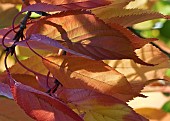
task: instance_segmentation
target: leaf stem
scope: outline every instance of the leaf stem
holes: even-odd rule
[[[150,42],[151,44],[157,48],[166,55],[170,58],[170,53],[168,53],[168,52],[164,50],[155,43],[154,42]]]
[[[38,53],[33,49],[32,48],[28,43],[26,40],[26,43],[29,49],[38,56],[42,59],[46,59]]]
[[[5,45],[5,39],[10,32],[12,32],[13,29],[11,29],[3,36],[2,41],[2,45],[5,49],[9,48]]]
[[[39,73],[34,71],[27,67],[23,64],[21,63],[16,54],[16,52],[14,52],[14,56],[17,62],[24,68],[35,75],[41,74]]]
[[[157,48],[163,53],[169,57],[170,59],[170,53],[168,53],[168,52],[164,50],[155,43],[154,42],[150,42],[150,44],[151,44]],[[138,32],[134,31],[136,30],[131,27],[129,27],[127,28],[139,37],[144,38],[145,40],[145,38],[141,36]]]
[[[7,60],[8,56],[10,53],[11,52],[6,52],[6,55],[4,61],[5,68],[9,78],[13,78],[12,77],[7,65]]]
[[[48,84],[49,81],[50,71],[48,71],[46,80],[46,84],[49,89],[50,89],[49,82]]]

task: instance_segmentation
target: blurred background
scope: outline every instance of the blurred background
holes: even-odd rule
[[[170,121],[170,91],[169,89],[169,93],[164,93],[156,91],[147,92],[143,92],[144,95],[148,96],[148,98],[136,98],[132,101],[128,102],[128,104],[141,114],[147,117],[152,121]],[[158,44],[168,53],[170,53],[170,20],[160,19],[153,19],[155,20],[151,20],[140,23],[133,26],[132,27],[132,28],[136,34],[142,37],[147,38],[158,38],[159,40]],[[0,121],[33,121],[11,100],[1,96],[0,99]],[[11,26],[11,25],[13,18],[18,12],[21,8],[21,0],[0,0],[0,29]],[[170,0],[134,0],[136,1],[132,2],[126,6],[126,9],[140,8],[141,9],[148,9],[159,12],[165,15],[170,15]],[[22,55],[19,59],[24,59],[28,57],[31,53],[21,47],[17,47],[17,53],[18,55]],[[4,71],[5,70],[4,65],[4,59],[5,55],[2,46],[0,46],[0,73]],[[16,61],[11,57],[9,57],[8,60],[8,65],[9,67],[13,65]],[[18,24],[24,15],[20,15],[17,19],[15,23]],[[166,71],[166,75],[170,77],[170,69]],[[33,16],[36,17],[35,13]],[[39,53],[41,52],[40,50]]]

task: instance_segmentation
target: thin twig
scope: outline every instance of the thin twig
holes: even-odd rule
[[[170,59],[170,53],[168,53],[168,52],[164,50],[155,43],[154,42],[150,42],[150,44],[151,44],[157,48],[163,53],[169,57]],[[140,34],[135,31],[136,30],[131,27],[129,27],[127,28],[139,37],[142,38],[146,39],[140,35]]]

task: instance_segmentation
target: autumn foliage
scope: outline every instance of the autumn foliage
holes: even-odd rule
[[[134,98],[138,96],[147,98],[140,93],[145,86],[158,79],[165,80],[169,80],[164,75],[165,70],[170,67],[169,58],[161,49],[152,43],[158,39],[152,38],[143,38],[135,34],[128,28],[137,23],[149,20],[161,18],[167,19],[170,17],[159,13],[148,10],[136,9],[126,9],[125,6],[134,0],[22,0],[5,0],[7,1],[0,0],[1,3],[22,4],[22,10],[13,18],[11,27],[7,27],[0,30],[0,44],[5,51],[5,63],[6,71],[0,73],[0,94],[9,98],[14,99],[17,104],[32,118],[38,121],[148,121],[148,119],[137,113],[130,107],[126,103]],[[12,55],[15,58],[16,62],[12,67],[8,67],[7,58]],[[25,53],[32,53],[27,55],[25,60],[24,55],[16,53],[17,47],[21,47]],[[31,15],[33,12],[39,15],[32,18]],[[18,24],[18,19],[22,22]],[[138,110],[136,112],[142,112]]]

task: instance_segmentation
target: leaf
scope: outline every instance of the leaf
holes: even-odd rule
[[[30,46],[32,47],[30,48],[36,49],[40,49],[46,51],[51,51],[55,53],[58,53],[59,49],[56,47],[58,43],[58,42],[55,41],[49,38],[45,38],[45,36],[43,39],[49,39],[48,43],[47,41],[42,41],[44,40],[39,41],[38,39],[42,39],[42,38],[41,35],[31,35],[31,38],[29,40],[25,40],[17,42],[16,44],[19,46],[27,47],[28,49],[28,47],[26,43],[26,41],[29,41],[28,42]],[[13,44],[13,39],[15,35],[15,34],[13,31],[9,33],[6,37],[4,42],[6,43],[4,44],[11,45]],[[9,31],[10,31],[11,28],[3,28],[5,29],[0,29],[0,46],[2,43],[2,39],[5,34]],[[26,49],[25,47],[24,49]]]
[[[30,39],[29,40],[25,40],[18,42],[17,41],[17,45],[27,47],[27,42],[31,48],[35,49],[39,49],[52,52],[54,53],[58,53],[60,46],[58,48],[58,43],[60,43],[49,38],[42,35],[34,34],[32,34]]]
[[[48,89],[44,88],[39,84],[41,83],[37,81],[36,76],[25,74],[19,74],[11,73],[12,77],[16,80],[21,83],[32,87],[38,90],[44,91],[48,91],[46,90]],[[2,82],[2,84],[8,87],[7,90],[8,88],[10,93],[9,84],[9,78],[7,74],[6,76],[3,72],[0,76],[0,82]],[[49,83],[51,84],[52,83],[50,79]],[[43,75],[40,76],[45,77]],[[43,89],[47,89],[45,90]]]
[[[11,93],[9,85],[5,84],[0,82],[0,96],[4,96],[9,98],[12,99],[13,99],[12,93]]]
[[[32,48],[33,45],[33,49],[35,47],[41,49],[49,50],[55,52],[60,49],[61,49],[72,54],[88,58],[92,58],[85,55],[79,53],[65,47],[57,41],[54,40],[50,38],[43,35],[36,34],[32,34],[30,38],[30,40],[29,40],[19,42],[18,45],[25,45],[25,42],[27,41],[27,42],[32,44],[29,44]]]
[[[134,49],[139,49],[144,46],[144,45],[149,43],[150,42],[157,40],[156,38],[150,38],[144,39],[139,37],[133,33],[128,29],[123,27],[118,24],[116,24],[112,23],[111,25],[110,23],[110,26],[123,34],[125,35],[123,36],[126,36],[129,40],[130,42],[131,40],[131,45],[132,45]]]
[[[25,60],[20,61],[22,64],[35,72],[37,72],[39,74],[45,75],[49,72],[48,71],[44,65],[43,64],[40,57],[36,56],[33,56]],[[23,74],[34,75],[33,73],[27,70],[18,63],[15,64],[15,65],[10,68],[9,67],[10,73],[15,74]]]
[[[33,1],[35,0],[29,1],[31,0],[26,0],[24,1],[26,5],[29,5],[23,9],[22,12],[29,11],[42,11],[46,12],[63,11],[72,10],[87,9],[94,8],[106,5],[111,4],[110,0],[96,0],[98,1],[90,0],[71,0],[73,1],[64,0],[60,1],[52,0],[51,1],[47,0]]]
[[[135,9],[131,9],[119,8],[121,7],[117,8],[113,6],[115,5],[108,5],[110,6],[105,6],[101,8],[97,8],[92,11],[93,14],[94,12],[94,14],[105,22],[109,24],[114,23],[116,23],[122,26],[127,27],[131,26],[138,23],[148,20],[156,19],[161,18],[165,18],[167,17],[162,14],[157,12],[149,11],[151,10]]]
[[[42,88],[46,89],[46,91],[50,89],[55,86],[55,78],[51,77],[50,76],[47,81],[47,78],[47,77],[43,75],[39,74],[37,74],[36,77],[37,81],[41,87]],[[32,86],[31,85],[31,87],[32,87]]]
[[[7,37],[6,37],[4,42],[6,43],[4,44],[12,44],[13,40],[13,37],[16,35],[14,34],[16,33],[12,32],[10,33],[9,33]],[[3,36],[12,28],[3,28],[5,29],[0,29],[0,45],[2,45],[2,40]]]
[[[166,93],[170,93],[170,86],[165,86],[167,85],[163,86],[146,86],[143,91],[146,92],[159,92]],[[158,79],[158,81],[159,81],[159,80]]]
[[[149,121],[168,121],[170,117],[170,115],[169,114],[165,112],[160,109],[152,108],[139,108],[141,109],[136,109],[135,111],[140,114],[150,119]]]
[[[140,46],[140,47],[147,43],[146,41],[150,42],[150,40],[147,40],[139,44],[138,44],[141,39],[138,37],[139,40],[136,39],[138,38],[133,36],[131,32],[127,32],[128,30],[122,33],[119,28],[119,27],[113,25],[112,27],[109,26],[102,21],[98,19],[93,15],[86,11],[68,11],[68,12],[56,14],[45,18],[32,25],[28,30],[26,35],[28,39],[32,34],[39,34],[46,35],[51,38],[57,40],[65,40],[65,41],[69,47],[71,49],[77,52],[98,60],[111,59],[133,59],[135,62],[146,65],[151,65],[144,62],[142,60],[138,58],[134,52],[135,49]],[[70,21],[72,24],[68,22],[66,21]],[[51,28],[50,30],[47,28]],[[124,29],[123,27],[120,29]]]
[[[67,103],[68,103],[69,106],[81,113],[84,117],[84,121],[126,121],[147,121],[147,120],[136,113],[125,103],[113,97],[99,93],[93,91],[82,89],[69,89],[61,88],[57,93],[58,97],[60,98]]]
[[[165,112],[170,112],[170,101],[169,101],[165,103],[162,108]]]
[[[38,121],[43,121],[41,120],[50,121],[56,120],[65,121],[83,121],[80,117],[69,108],[63,103],[57,99],[55,99],[51,97],[45,93],[39,91],[27,86],[17,82],[15,82],[12,88],[12,92],[15,100],[17,103],[29,116]]]
[[[10,68],[9,69],[10,72],[13,78],[19,82],[24,83],[22,84],[28,85],[34,88],[43,91],[41,90],[46,91],[47,91],[47,88],[44,88],[41,83],[39,79],[38,81],[38,77],[42,79],[45,78],[48,72],[47,68],[46,68],[42,62],[41,58],[40,58],[36,56],[33,56],[25,60],[22,60],[21,63],[25,66],[31,70],[32,70],[36,73],[33,73],[29,71],[24,68],[18,63],[17,63]],[[7,74],[6,71],[0,74],[0,82],[2,82],[6,84],[9,84],[9,79]],[[49,81],[49,85],[52,85],[53,81],[51,78]],[[37,75],[37,79],[36,77]],[[43,81],[45,80],[41,80]],[[43,83],[45,82],[41,82]]]
[[[87,9],[96,8],[101,6],[105,6],[111,4],[112,2],[112,5],[119,7],[123,7],[128,4],[131,0],[121,0],[117,1],[113,0],[100,0],[96,1],[90,0],[78,0],[66,1],[68,0],[59,1],[53,0],[49,1],[45,0],[37,1],[31,0],[33,1],[27,0],[25,2],[26,6],[27,4],[28,6],[23,8],[22,12],[27,11],[42,11],[46,12],[63,11],[72,10]]]
[[[127,5],[132,1],[134,0],[122,0],[116,1],[118,0],[111,0],[113,1],[112,4],[109,5],[112,5],[116,8],[123,8],[127,6],[125,5]],[[103,7],[102,5],[101,9]],[[108,4],[107,6],[109,6]]]
[[[59,81],[64,87],[69,88],[80,89],[88,89],[97,91],[105,94],[110,95],[125,101],[126,101],[133,98],[132,97],[139,95],[138,93],[133,93],[131,86],[123,75],[119,73],[102,62],[88,59],[80,57],[68,56],[61,56],[57,57],[47,57],[47,58],[43,60],[44,65],[46,66],[56,79],[60,80]]]
[[[21,4],[22,2],[22,0],[0,0],[0,3],[4,3],[17,4]]]
[[[0,110],[1,108],[0,115],[0,120],[3,121],[22,121],[20,120],[27,121],[33,121],[30,117],[25,114],[23,110],[22,111],[18,105],[17,105],[15,101],[2,97],[0,97],[0,103],[1,101],[0,106],[1,107]]]
[[[13,19],[18,12],[18,10],[14,7],[16,6],[13,6],[8,9],[4,11],[1,11],[0,9],[0,17],[1,15],[0,24],[0,28],[3,28],[11,26],[12,22]],[[19,18],[18,16],[15,22],[17,24],[18,22],[19,24],[24,15],[20,15]]]
[[[150,44],[148,44],[143,47],[143,48],[136,50],[137,55],[143,60],[148,63],[156,64],[156,65],[151,67],[151,66],[140,65],[133,62],[134,61],[124,59],[124,60],[115,60],[106,61],[106,63],[115,69],[119,72],[125,75],[125,76],[132,86],[134,90],[138,91],[137,92],[144,86],[140,86],[147,83],[146,82],[149,80],[158,79],[163,79],[165,74],[165,71],[170,67],[169,58],[163,53],[157,49],[157,48]]]

